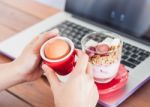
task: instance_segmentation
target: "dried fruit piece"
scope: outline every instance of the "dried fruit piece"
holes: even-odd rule
[[[94,55],[95,55],[95,51],[96,51],[95,47],[90,47],[86,49],[86,52],[90,58],[91,57]]]
[[[95,47],[92,47],[92,46],[87,49],[90,50],[94,52],[96,51]]]
[[[109,49],[110,49],[108,45],[106,44],[100,44],[96,46],[96,52],[101,54],[105,54],[108,53]]]

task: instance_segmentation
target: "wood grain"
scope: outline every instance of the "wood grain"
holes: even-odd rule
[[[24,99],[28,102],[32,104],[33,106],[38,107],[54,107],[54,105],[53,96],[49,86],[41,79],[31,82],[18,85],[9,89],[9,91],[10,91],[14,93],[18,96]]]
[[[138,90],[132,95],[124,102],[119,106],[122,107],[150,107],[150,82],[148,82],[145,84]]]
[[[10,37],[11,35],[15,34],[15,31],[5,26],[0,24],[0,42]]]
[[[17,10],[14,8],[12,8],[7,5],[1,4],[0,2],[0,22],[1,24],[6,26],[17,31],[20,31],[40,21],[40,19],[34,16],[27,14],[26,14],[21,11]]]
[[[33,107],[31,105],[24,102],[15,97],[6,91],[4,91],[0,93],[0,107]]]
[[[17,9],[32,15],[33,16],[35,16],[41,19],[43,19],[49,16],[56,14],[56,12],[61,11],[55,8],[51,7],[48,6],[37,2],[35,4],[35,0],[0,0],[0,2],[5,3]]]

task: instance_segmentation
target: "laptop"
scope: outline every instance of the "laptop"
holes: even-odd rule
[[[100,98],[99,103],[104,106],[112,107],[117,106],[120,104],[142,86],[145,82],[149,81],[150,77],[149,67],[150,61],[150,13],[149,15],[150,9],[150,1],[148,0],[91,0],[66,0],[65,11],[57,14],[44,20],[37,24],[23,31],[0,43],[0,52],[8,56],[13,59],[17,58],[21,53],[25,46],[37,35],[41,33],[46,32],[54,28],[59,28],[61,35],[70,39],[74,42],[76,48],[81,49],[81,45],[80,40],[81,42],[82,37],[91,32],[111,32],[112,36],[118,36],[124,41],[123,48],[123,53],[121,63],[125,65],[129,72],[129,79],[125,87],[111,95],[108,95]]]

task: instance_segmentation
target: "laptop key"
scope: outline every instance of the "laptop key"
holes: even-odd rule
[[[137,58],[139,56],[135,54],[134,54],[130,56],[133,58]]]
[[[68,30],[72,32],[73,30],[73,28],[72,27],[68,27]]]
[[[88,34],[82,31],[79,32],[80,35],[83,35]]]
[[[84,28],[78,25],[76,28],[79,30],[82,30]]]
[[[129,58],[128,61],[136,65],[140,64],[140,62],[132,58]]]
[[[132,50],[136,50],[137,48],[138,47],[132,46]]]
[[[128,51],[123,54],[127,55],[131,55],[131,52]]]
[[[123,59],[127,59],[129,57],[125,55],[122,56]]]
[[[137,49],[133,49],[132,52],[134,53],[138,53],[138,50]]]
[[[141,52],[138,54],[144,57],[148,57],[150,55],[143,52]]]
[[[81,46],[79,45],[74,46],[78,49],[81,49]]]
[[[138,58],[138,61],[143,61],[147,58],[142,56]]]
[[[71,35],[69,36],[75,37],[76,35],[77,34],[73,32],[69,34]]]
[[[133,64],[123,60],[122,59],[121,63],[131,68],[133,68],[137,66]]]
[[[146,51],[145,50],[145,54],[148,54],[150,57],[150,52]]]
[[[126,50],[131,50],[132,48],[133,47],[128,47],[130,46],[126,47]]]

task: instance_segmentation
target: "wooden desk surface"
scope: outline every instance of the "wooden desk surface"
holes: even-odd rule
[[[34,0],[0,0],[0,41],[2,41],[10,37],[14,34],[31,26],[36,23],[48,17],[49,16],[56,14],[59,10],[56,9],[33,1]],[[18,85],[8,89],[0,94],[0,107],[54,107],[52,94],[49,87],[43,80],[44,79],[40,79],[35,81]],[[149,81],[123,103],[119,106],[122,107],[150,107],[150,81]],[[4,63],[12,61],[10,59],[2,55],[0,55],[0,63]],[[100,107],[100,105],[97,105],[97,107]]]

